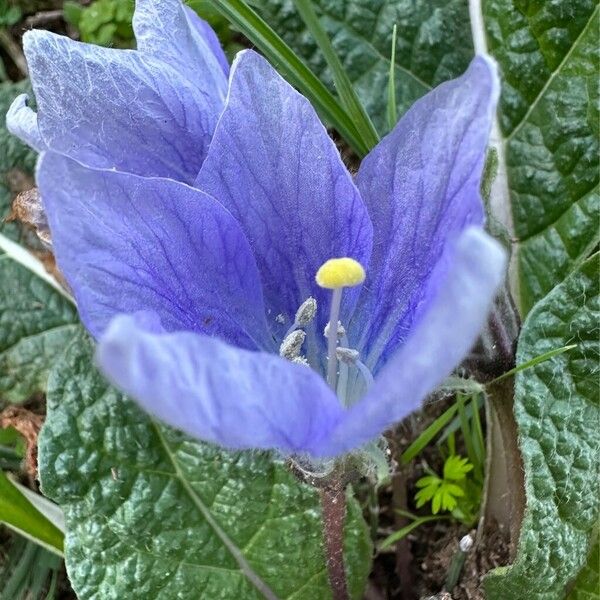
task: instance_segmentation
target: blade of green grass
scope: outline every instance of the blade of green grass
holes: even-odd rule
[[[391,54],[389,75],[388,82],[388,94],[386,112],[389,130],[391,131],[395,126],[397,122],[397,104],[395,84],[395,62],[396,50],[397,26],[395,23],[393,29]]]
[[[379,141],[378,134],[371,120],[359,99],[349,78],[341,62],[338,57],[326,32],[320,22],[311,0],[293,0],[300,15],[319,47],[332,73],[337,93],[342,103],[367,147],[374,147]]]
[[[479,410],[479,395],[472,395],[470,404],[474,434],[474,442],[475,452],[478,458],[478,474],[482,480],[483,479],[485,468],[485,444]]]
[[[62,562],[59,557],[23,537],[16,535],[8,542],[8,548],[0,566],[0,600],[51,600],[55,598],[59,572]]]
[[[61,531],[56,527],[43,515],[39,512],[20,490],[15,487],[4,473],[0,471],[0,521],[32,541],[61,556],[63,552],[63,541],[64,537]]]
[[[462,394],[457,394],[458,413],[460,422],[460,426],[469,460],[477,468],[478,462],[473,443],[473,437],[470,424],[470,420],[465,407],[465,396]]]
[[[424,516],[416,519],[408,525],[393,533],[383,540],[378,549],[379,551],[387,549],[396,542],[402,539],[412,532],[415,529],[421,525],[428,522],[448,518],[444,516]]]
[[[267,58],[288,81],[302,92],[313,104],[323,119],[331,124],[361,158],[372,148],[362,137],[350,116],[344,108],[294,52],[262,18],[242,0],[209,0],[210,4],[226,18],[245,36],[260,49]]]
[[[407,464],[425,448],[433,438],[435,438],[453,417],[456,413],[458,408],[456,403],[451,406],[420,434],[414,442],[404,451],[400,457],[402,464]]]
[[[487,385],[490,386],[499,382],[519,372],[526,370],[572,349],[577,347],[577,344],[573,344],[552,350],[537,356],[530,360],[512,369],[490,381]]]

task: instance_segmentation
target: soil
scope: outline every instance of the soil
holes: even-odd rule
[[[492,569],[509,563],[509,534],[494,524],[479,532],[453,520],[447,519],[421,525],[394,547],[376,554],[365,600],[484,600],[482,583],[486,573]],[[442,470],[443,462],[440,453],[434,445],[430,445],[414,460],[402,470],[396,468],[397,474],[390,485],[379,491],[379,507],[378,539],[374,545],[409,522],[398,518],[396,508],[419,514],[412,501],[417,490],[415,483],[424,473],[425,463],[438,473]],[[434,420],[450,405],[452,398],[433,398],[422,410],[400,426],[389,439],[393,454],[397,456]],[[474,545],[467,555],[456,586],[451,590],[445,590],[445,585],[451,563],[459,548],[459,541],[467,534],[471,535]],[[457,451],[462,451],[458,438]]]

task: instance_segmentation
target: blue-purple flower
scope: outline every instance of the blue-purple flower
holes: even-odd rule
[[[232,448],[274,448],[286,454],[334,456],[361,446],[410,413],[456,367],[474,343],[503,272],[504,252],[483,230],[484,216],[479,191],[488,136],[499,89],[495,69],[487,57],[476,57],[463,77],[440,85],[412,107],[393,130],[365,157],[354,180],[310,104],[253,51],[242,51],[233,63],[226,92],[227,67],[212,32],[175,1],[138,1],[135,26],[139,50],[129,52],[91,47],[43,32],[28,33],[25,46],[38,106],[38,117],[18,98],[9,117],[10,127],[42,152],[37,175],[59,265],[74,293],[83,323],[98,341],[97,362],[109,379],[155,416],[197,438]]]

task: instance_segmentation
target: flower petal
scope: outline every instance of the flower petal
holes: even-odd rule
[[[191,183],[201,166],[220,111],[210,96],[185,81],[177,71],[165,63],[136,51],[118,50],[80,43],[48,32],[32,31],[24,35],[24,46],[38,107],[40,133],[45,143],[53,151],[63,154],[91,167],[114,169],[146,176],[163,176]]]
[[[498,95],[498,84],[495,65],[487,58],[479,56],[474,59],[466,73],[458,79],[442,84],[412,106],[390,134],[382,140],[364,160],[357,176],[357,183],[374,225],[372,268],[369,272],[350,333],[356,336],[350,341],[362,351],[368,366],[375,371],[388,355],[404,341],[420,311],[425,310],[430,300],[422,294],[447,245],[453,243],[468,225],[483,225],[484,215],[479,191],[488,138]]]
[[[82,320],[94,336],[98,337],[116,314],[150,310],[157,312],[166,330],[191,330],[221,337],[235,344],[251,348],[273,346],[266,329],[262,293],[257,268],[246,238],[234,218],[218,203],[204,193],[172,180],[145,178],[129,174],[89,169],[57,154],[45,153],[38,166],[37,179],[49,222],[58,264],[74,293]]]
[[[192,27],[197,29],[216,58],[226,78],[229,77],[230,68],[228,59],[224,52],[219,39],[214,31],[209,24],[198,16],[190,7],[184,6],[187,17]]]
[[[184,6],[180,0],[137,0],[133,20],[133,25],[138,51],[149,54],[175,67],[189,81],[212,96],[220,109],[224,105],[227,89],[228,64],[217,37],[208,24],[200,19],[192,10]]]
[[[466,230],[457,243],[453,262],[427,311],[422,316],[404,345],[391,358],[381,371],[366,396],[348,411],[330,437],[315,453],[325,456],[336,455],[366,443],[419,407],[426,395],[435,389],[470,350],[483,326],[494,294],[502,279],[505,266],[505,253],[496,241],[479,229],[474,227]]]
[[[316,297],[320,309],[317,328],[308,331],[309,354],[322,344],[322,330],[327,319],[330,294],[316,285],[315,276],[320,266],[331,257],[349,256],[364,265],[368,264],[371,248],[372,228],[366,209],[333,143],[308,101],[287,84],[263,58],[250,50],[239,53],[233,64],[227,105],[219,121],[205,163],[195,184],[219,200],[241,224],[253,248],[261,274],[272,330],[279,340],[292,321],[296,310],[309,296]],[[348,316],[357,294],[355,290],[350,290],[345,296],[344,316]]]
[[[27,94],[20,94],[12,103],[6,115],[6,121],[7,129],[14,135],[18,137],[29,146],[39,152],[45,150],[45,145],[41,137],[38,126],[37,115],[27,104],[28,97]]]
[[[274,355],[237,349],[213,338],[188,332],[166,334],[147,331],[135,317],[122,315],[116,317],[100,340],[97,352],[99,366],[112,382],[131,396],[146,410],[158,418],[196,438],[235,449],[257,448],[266,449],[274,448],[286,453],[302,452],[309,448],[335,425],[342,411],[334,394],[312,369],[285,361]]]

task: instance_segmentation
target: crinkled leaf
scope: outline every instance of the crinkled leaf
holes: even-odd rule
[[[560,0],[552,1],[489,0],[483,3],[489,49],[499,62],[503,76],[500,116],[506,154],[506,173],[513,213],[515,234],[519,241],[518,262],[521,308],[526,312],[590,254],[600,238],[598,223],[600,208],[598,157],[599,147],[598,89],[599,48],[598,44],[599,10],[597,0]]]
[[[393,25],[397,24],[395,85],[399,116],[405,112],[412,103],[442,81],[456,77],[465,70],[473,54],[466,0],[315,0],[314,5],[341,61],[360,98],[380,133],[387,131],[387,85],[389,78]],[[259,0],[258,4],[265,19],[309,65],[333,91],[333,79],[324,59],[296,11],[292,0]]]
[[[548,600],[564,598],[565,588],[585,563],[590,535],[599,515],[600,481],[597,474],[600,461],[600,441],[598,437],[600,382],[598,377],[600,304],[599,299],[599,261],[597,255],[587,261],[534,307],[524,324],[517,352],[517,364],[521,364],[555,347],[575,343],[577,347],[516,375],[515,412],[525,473],[526,509],[521,531],[516,560],[512,566],[495,570],[486,578],[487,600],[519,600],[525,589],[530,600]]]
[[[35,392],[45,390],[48,371],[52,362],[70,340],[78,320],[75,309],[68,299],[48,283],[0,250],[0,400],[15,402],[25,401]],[[36,153],[23,144],[6,130],[4,117],[13,99],[23,92],[29,93],[31,89],[27,80],[16,84],[8,83],[0,84],[0,234],[34,247],[37,242],[33,233],[25,230],[14,222],[3,222],[10,212],[12,195],[8,185],[8,177],[14,180],[32,175],[36,157]]]
[[[53,286],[33,272],[0,251],[0,333],[0,400],[6,400],[10,402],[21,402],[27,400],[33,393],[45,390],[49,370],[52,363],[70,341],[76,329],[78,320],[75,308],[71,302]]]
[[[153,422],[134,405],[106,383],[92,365],[92,344],[83,337],[74,341],[52,370],[48,393],[48,416],[40,438],[40,476],[44,493],[59,503],[65,511],[67,530],[65,543],[66,563],[72,585],[81,598],[173,598],[250,599],[263,597],[252,580],[258,578],[280,598],[309,599],[330,597],[323,551],[318,496],[314,489],[300,483],[274,456],[263,453],[227,453],[213,446],[193,442],[181,434]],[[370,565],[370,541],[357,503],[350,501],[346,533],[346,558],[353,597],[360,598]]]

